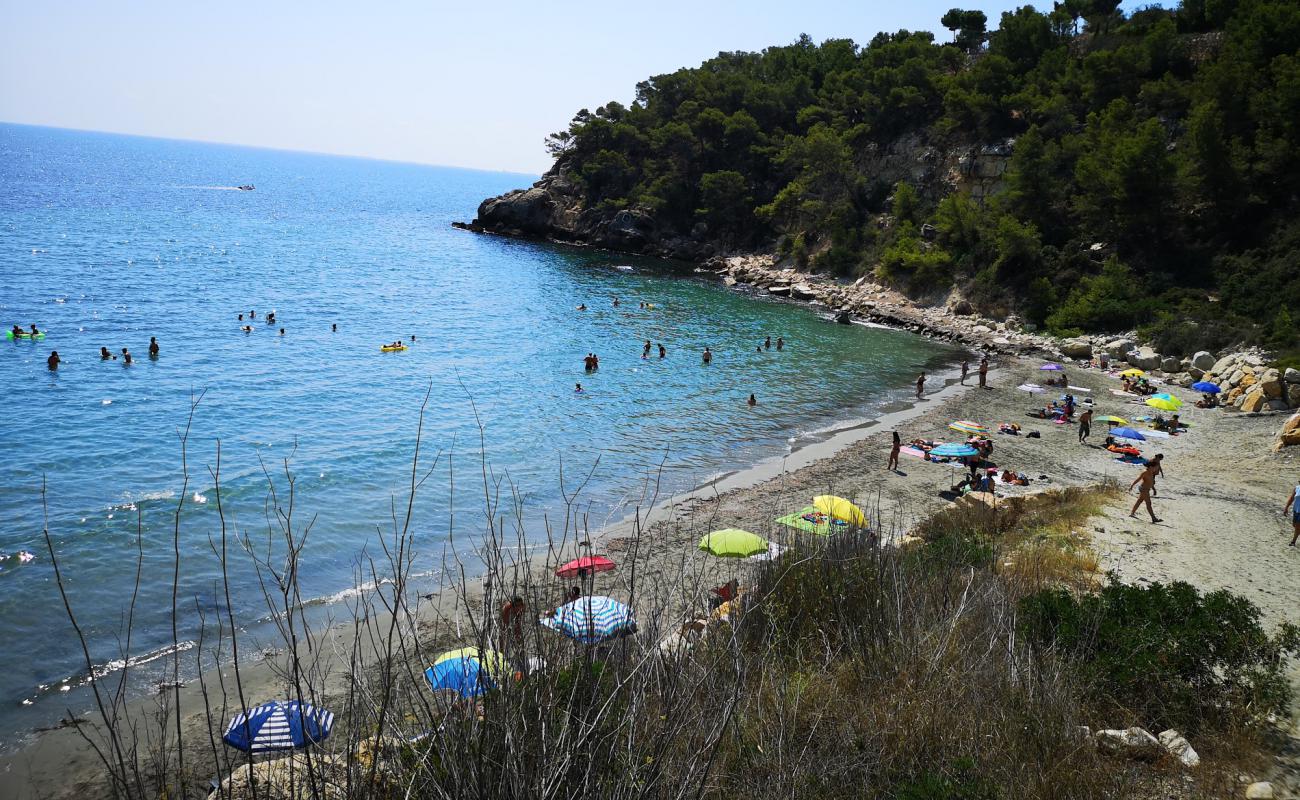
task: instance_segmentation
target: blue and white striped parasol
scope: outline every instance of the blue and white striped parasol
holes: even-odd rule
[[[251,753],[295,749],[324,740],[330,732],[334,718],[332,712],[295,701],[280,701],[276,700],[261,705],[249,712],[238,715],[232,720],[223,737],[227,745]]]
[[[597,644],[613,637],[636,632],[636,624],[629,607],[623,603],[605,596],[584,596],[556,609],[554,615],[541,619],[541,624],[584,644]]]

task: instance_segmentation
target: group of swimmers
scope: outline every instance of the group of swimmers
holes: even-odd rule
[[[56,370],[65,362],[60,356],[57,350],[52,350],[47,359],[47,367],[51,370]],[[159,357],[160,349],[155,337],[151,336],[148,348],[149,358],[154,359]],[[102,361],[117,360],[119,356],[114,354],[105,346],[101,346],[99,354]],[[128,348],[124,347],[120,350],[123,366],[130,366],[133,362],[133,357]]]

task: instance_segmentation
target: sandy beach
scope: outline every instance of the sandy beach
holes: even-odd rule
[[[1126,489],[1139,470],[1101,448],[1107,426],[1096,422],[1088,444],[1077,442],[1077,427],[1025,416],[1053,394],[1028,395],[1014,387],[1041,378],[1038,361],[1003,359],[990,374],[990,390],[978,389],[974,373],[962,387],[953,376],[922,400],[871,425],[841,431],[828,440],[721,479],[685,495],[663,498],[636,521],[625,520],[593,533],[594,550],[618,559],[621,569],[596,576],[593,590],[657,609],[660,619],[641,619],[641,636],[653,641],[706,603],[700,588],[715,585],[738,573],[736,563],[713,560],[694,549],[700,530],[738,526],[782,543],[806,536],[774,521],[808,504],[814,494],[832,493],[855,499],[878,529],[896,538],[952,499],[948,490],[956,474],[951,468],[904,455],[897,473],[884,469],[891,430],[904,439],[953,440],[948,422],[970,418],[996,429],[999,423],[1019,423],[1021,436],[994,434],[993,463],[1031,477],[1030,487],[1009,487],[1011,494],[1112,481]],[[1131,582],[1185,580],[1204,590],[1232,589],[1260,607],[1269,628],[1284,620],[1300,621],[1300,548],[1288,548],[1290,526],[1280,510],[1300,471],[1300,458],[1268,450],[1281,416],[1236,414],[1191,408],[1195,396],[1183,390],[1169,389],[1187,402],[1182,418],[1192,426],[1186,434],[1144,443],[1143,454],[1165,453],[1165,470],[1154,505],[1163,522],[1128,517],[1134,494],[1117,499],[1093,523],[1093,542],[1104,568]],[[30,747],[0,762],[0,796],[20,798],[66,794],[97,777],[100,766],[73,726],[41,733]],[[1066,373],[1077,397],[1094,397],[1097,414],[1114,414],[1135,422],[1152,411],[1133,399],[1111,394],[1119,380],[1093,369],[1071,369]],[[452,644],[458,620],[479,601],[450,594],[435,598],[417,611],[434,642]],[[244,692],[257,697],[275,694],[281,684],[273,658],[243,668]],[[205,744],[209,733],[196,682],[183,691],[187,737]],[[338,625],[323,636],[323,652],[341,649],[353,638],[349,625]],[[571,544],[562,552],[537,554],[549,563],[576,553]],[[1292,665],[1291,681],[1300,693],[1300,667]],[[1293,746],[1300,737],[1294,714],[1290,726]],[[540,591],[559,592],[563,584],[554,580]],[[143,712],[150,704],[147,699],[135,704]]]

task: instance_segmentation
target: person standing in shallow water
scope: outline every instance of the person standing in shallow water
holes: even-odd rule
[[[121,352],[123,359],[124,365],[128,365],[132,364],[133,359],[127,348],[123,347]]]
[[[148,352],[151,358],[158,358],[160,349],[155,337],[151,336]]]
[[[765,338],[764,346],[763,344],[764,349],[771,349],[772,343],[770,335]]]
[[[776,347],[777,350],[780,351],[783,349],[784,343],[783,337],[778,336]]]
[[[52,351],[50,355],[47,359],[47,367],[51,370],[56,370],[61,363],[61,359],[57,351]]]
[[[926,375],[923,370],[918,377],[916,383],[916,398],[921,400],[924,390],[924,385],[926,381]]]
[[[986,356],[981,359],[978,372],[979,378],[978,384],[980,388],[988,388],[986,383],[988,367],[988,358]]]
[[[747,405],[752,407],[757,405],[756,395],[753,393],[751,393],[747,401]]]
[[[892,432],[892,440],[891,449],[887,465],[887,469],[896,471],[898,468],[898,462],[901,449],[901,439],[898,431]]]
[[[661,342],[658,346],[659,358],[662,359],[666,357],[666,349]]]
[[[703,363],[707,365],[707,364],[711,363],[712,358],[712,354],[707,345],[703,352],[702,357]]]
[[[969,369],[969,361],[964,359],[961,364],[961,369],[960,384],[965,386],[965,381],[968,375]]]

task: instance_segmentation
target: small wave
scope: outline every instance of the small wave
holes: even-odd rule
[[[104,399],[101,401],[101,405],[106,406],[110,405],[114,402],[110,399]]]
[[[193,497],[193,501],[197,503],[205,503],[209,500],[206,496],[198,492],[194,492]]]
[[[238,186],[201,185],[178,185],[173,187],[177,189],[200,190],[225,191],[241,191]]]
[[[50,683],[43,683],[36,686],[32,696],[22,701],[22,705],[31,705],[42,697],[55,692],[63,693],[86,686],[93,682],[103,680],[125,669],[138,667],[196,647],[197,643],[189,639],[174,645],[168,645],[140,655],[112,660],[93,666],[89,674],[83,672],[71,675]]]

